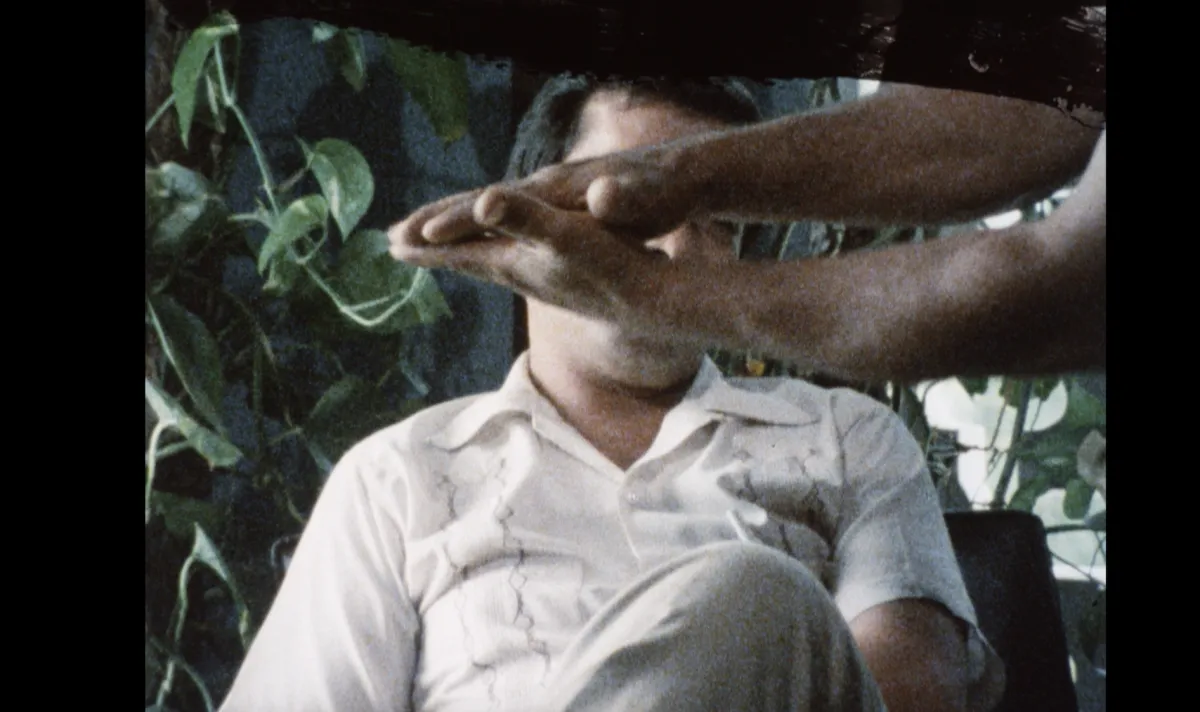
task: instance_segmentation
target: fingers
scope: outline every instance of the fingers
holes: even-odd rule
[[[524,179],[512,183],[509,187],[557,208],[574,211],[581,211],[587,209],[586,193],[590,185],[596,177],[603,174],[603,164],[598,158],[576,162],[564,163],[543,168]]]
[[[425,223],[421,230],[421,238],[432,244],[446,244],[459,242],[467,239],[482,237],[485,230],[474,218],[473,207],[478,193],[472,193]]]
[[[482,229],[476,224],[471,216],[472,206],[482,190],[476,190],[451,196],[422,207],[401,222],[391,227],[388,232],[393,243],[412,246],[420,246],[430,243],[450,243],[481,236]]]
[[[597,229],[598,225],[586,212],[578,211],[573,212],[554,207],[524,192],[500,186],[494,186],[485,190],[474,204],[473,219],[479,226],[514,238],[541,241],[556,245],[564,240],[583,237]]]
[[[394,241],[390,249],[392,257],[411,265],[431,269],[448,269],[512,289],[518,288],[514,281],[512,266],[518,246],[513,239],[501,238],[460,242],[452,245],[418,245],[402,241]]]
[[[637,164],[623,163],[617,155],[552,166],[540,170],[524,180],[511,184],[512,188],[554,207],[572,211],[588,211],[599,220],[612,225],[634,229],[648,237],[666,232],[657,222],[646,218],[654,213],[647,209],[648,186],[642,175],[643,167]]]

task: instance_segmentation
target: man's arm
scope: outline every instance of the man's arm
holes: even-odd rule
[[[850,622],[851,632],[879,688],[889,711],[963,712],[968,709],[967,654],[963,626],[940,606],[926,599],[906,599],[881,604],[866,611]]]
[[[695,208],[703,212],[761,222],[816,220],[867,226],[961,223],[1003,210],[1029,195],[1046,195],[1082,171],[1100,133],[1045,105],[990,95],[915,86],[884,86],[876,95],[820,111],[787,116],[773,121],[681,142],[662,148],[662,160],[673,169],[665,177],[682,179],[685,193],[695,192]]]
[[[863,379],[928,379],[953,375],[1032,374],[1105,367],[1106,299],[1105,139],[1101,138],[1092,161],[1074,194],[1046,220],[1003,230],[956,236],[916,245],[906,245],[823,260],[777,263],[736,264],[711,270],[703,277],[675,264],[661,286],[631,283],[625,304],[648,303],[653,292],[661,321],[731,348],[755,348],[775,356],[810,364],[830,374]]]
[[[833,549],[831,590],[878,685],[890,712],[942,712],[986,709],[996,701],[1000,671],[994,666],[979,678],[971,674],[996,661],[982,645],[968,643],[976,623],[974,610],[966,590],[923,453],[898,417],[884,406],[859,393],[837,389],[831,393],[833,414],[841,437],[844,473],[838,524]]]
[[[886,85],[875,96],[743,127],[703,134],[665,144],[549,167],[507,186],[567,211],[588,209],[600,220],[641,236],[666,233],[688,219],[719,217],[754,222],[833,221],[862,226],[960,223],[997,212],[1029,196],[1047,194],[1082,171],[1100,133],[1047,105],[991,95],[905,85]],[[450,197],[419,209],[400,226],[434,243],[449,243],[480,235],[481,227],[471,216],[481,190]]]
[[[670,260],[634,247],[628,239],[604,227],[586,212],[558,210],[523,193],[490,188],[479,202],[474,219],[500,236],[448,245],[427,244],[409,223],[392,229],[393,256],[422,266],[455,268],[558,306],[648,329],[699,345],[754,350],[841,377],[858,380],[921,380],[957,375],[1032,374],[1104,368],[1106,348],[1106,138],[1102,135],[1092,160],[1073,195],[1043,222],[818,260],[722,264],[709,261]]]

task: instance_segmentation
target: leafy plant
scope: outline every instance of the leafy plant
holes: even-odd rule
[[[200,123],[249,150],[259,177],[252,211],[235,213],[222,185],[228,161],[207,176],[174,160],[145,166],[146,226],[147,439],[145,505],[147,541],[146,602],[146,705],[153,710],[213,710],[274,594],[279,572],[271,567],[276,543],[294,539],[333,462],[353,441],[420,408],[426,387],[399,356],[407,330],[451,315],[431,273],[392,260],[384,232],[361,225],[377,190],[368,162],[355,146],[337,138],[297,139],[303,161],[281,183],[237,98],[235,84],[241,29],[233,16],[222,11],[190,34],[170,74],[171,94],[146,122],[147,137],[173,108],[185,149]],[[449,142],[465,134],[465,64],[407,45],[402,58],[392,60],[408,90],[430,113],[439,134]],[[346,81],[357,91],[364,90],[367,72],[362,39],[357,31],[319,26],[314,39],[327,45]]]

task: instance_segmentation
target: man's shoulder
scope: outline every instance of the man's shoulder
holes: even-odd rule
[[[864,393],[847,387],[823,387],[800,378],[786,377],[738,377],[726,379],[730,386],[747,393],[779,399],[817,415],[834,419],[838,423],[848,424],[862,418],[893,413],[887,405]]]

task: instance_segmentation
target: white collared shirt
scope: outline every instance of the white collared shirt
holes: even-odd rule
[[[279,592],[223,708],[227,712],[336,712],[525,710],[532,707],[559,654],[595,611],[638,575],[696,545],[748,537],[787,552],[819,575],[846,619],[893,599],[918,597],[936,600],[971,626],[972,677],[977,683],[992,651],[978,630],[922,452],[892,411],[860,393],[783,379],[725,379],[707,358],[685,398],[667,414],[649,451],[623,472],[570,427],[532,385],[526,354],[517,361],[501,390],[436,405],[355,445],[336,465],[319,499]]]

